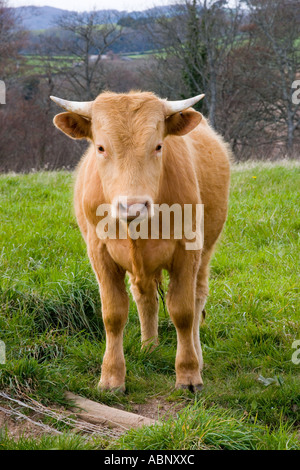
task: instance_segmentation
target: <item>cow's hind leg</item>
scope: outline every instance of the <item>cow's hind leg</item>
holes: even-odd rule
[[[200,367],[198,355],[194,343],[195,299],[196,277],[199,267],[200,252],[192,251],[185,251],[182,247],[176,253],[175,258],[170,275],[170,283],[167,298],[167,305],[172,320],[176,328],[177,334],[177,350],[175,367],[176,369],[176,388],[187,388],[192,391],[201,390],[203,383],[200,371]]]
[[[194,344],[199,361],[200,371],[202,371],[203,367],[203,360],[201,344],[200,339],[200,333],[199,329],[201,321],[204,317],[204,309],[207,297],[209,290],[208,286],[209,270],[209,264],[212,253],[212,250],[208,251],[203,251],[201,258],[201,262],[197,276],[196,290],[195,313],[194,323],[193,328],[193,332]]]
[[[155,347],[158,343],[158,314],[159,306],[157,288],[157,284],[154,278],[147,281],[142,284],[136,283],[132,276],[131,281],[131,290],[138,309],[139,318],[140,318],[141,329],[142,347]]]

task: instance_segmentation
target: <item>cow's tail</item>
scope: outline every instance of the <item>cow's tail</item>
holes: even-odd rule
[[[203,309],[201,314],[201,318],[200,322],[201,326],[205,324],[205,320],[207,313],[206,315],[206,311],[207,310]]]

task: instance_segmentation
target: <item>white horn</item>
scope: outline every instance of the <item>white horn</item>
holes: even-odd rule
[[[68,101],[54,96],[50,96],[50,99],[54,101],[57,104],[68,111],[79,114],[80,115],[90,119],[91,117],[91,110],[93,101],[86,102],[82,102]]]
[[[198,102],[205,97],[205,94],[202,94],[185,100],[173,101],[167,101],[165,102],[166,108],[166,113],[167,115],[171,115],[184,110],[195,105]]]

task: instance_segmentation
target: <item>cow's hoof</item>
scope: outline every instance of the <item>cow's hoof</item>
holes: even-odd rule
[[[202,391],[203,387],[203,384],[195,384],[197,385],[189,384],[190,385],[184,384],[177,384],[176,387],[178,389],[184,390],[188,390],[193,393],[196,393]]]
[[[154,342],[142,342],[141,347],[141,349],[147,353],[151,353],[158,347],[159,343],[160,342],[156,341]]]
[[[193,393],[201,392],[203,390],[204,386],[203,384],[199,384],[191,386],[193,387]]]
[[[98,391],[103,391],[110,392],[116,394],[124,394],[125,392],[125,385],[114,387],[104,384],[100,382],[99,383],[97,387]]]

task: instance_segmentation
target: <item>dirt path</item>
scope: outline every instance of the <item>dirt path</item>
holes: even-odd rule
[[[27,410],[26,417],[17,416],[19,408],[15,408],[9,405],[4,401],[1,400],[0,405],[0,431],[3,430],[8,433],[9,437],[17,440],[20,436],[27,438],[38,438],[45,434],[57,434],[55,428],[47,427],[43,422],[43,414],[36,412]],[[167,401],[164,397],[155,397],[142,404],[132,404],[132,412],[152,419],[165,421],[171,417],[175,417],[178,412],[185,404],[176,402],[176,403]],[[17,414],[10,415],[13,410]],[[8,412],[3,411],[4,409]]]
[[[51,434],[50,430],[46,432],[45,428],[40,427],[39,425],[27,420],[11,416],[0,410],[0,431],[7,431],[9,437],[17,439],[22,436],[28,438],[37,438],[46,433]],[[41,418],[33,413],[29,418],[33,421],[39,421]],[[6,408],[6,407],[1,404],[2,408]],[[54,429],[52,434],[56,434]]]

